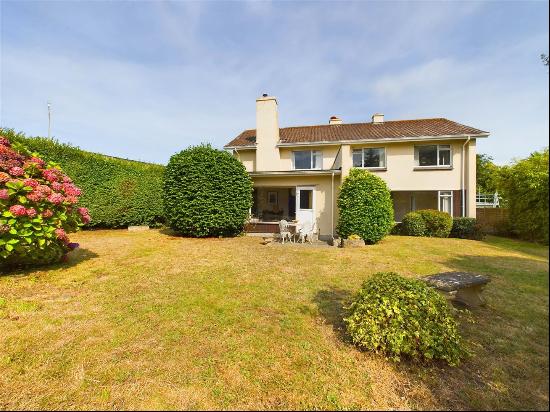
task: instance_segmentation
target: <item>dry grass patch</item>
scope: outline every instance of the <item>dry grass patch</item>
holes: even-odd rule
[[[548,248],[497,238],[481,242],[463,240],[390,237],[371,247],[345,249],[304,247],[300,245],[262,246],[259,238],[209,239],[176,238],[162,232],[90,231],[73,236],[82,246],[65,266],[0,275],[0,407],[6,409],[360,409],[439,408],[466,409],[543,409],[548,407]],[[378,271],[394,271],[412,277],[448,270],[470,270],[490,275],[493,280],[486,290],[488,306],[462,318],[462,331],[472,355],[457,368],[436,365],[394,364],[374,355],[360,352],[349,343],[341,326],[342,305],[369,275]]]

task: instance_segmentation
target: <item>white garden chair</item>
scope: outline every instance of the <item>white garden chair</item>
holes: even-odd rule
[[[305,240],[311,244],[313,239],[315,231],[315,224],[311,222],[307,221],[300,224],[298,230],[298,238],[303,244]]]
[[[280,238],[282,243],[284,244],[285,239],[287,239],[292,242],[292,234],[289,227],[289,223],[285,220],[284,219],[279,222]]]

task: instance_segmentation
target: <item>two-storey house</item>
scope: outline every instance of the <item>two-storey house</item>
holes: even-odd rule
[[[277,99],[265,94],[256,100],[256,129],[245,130],[225,146],[244,164],[254,183],[254,199],[252,213],[254,224],[252,230],[260,232],[277,232],[276,222],[282,219],[315,222],[320,238],[334,238],[338,214],[337,199],[340,185],[352,167],[364,168],[383,178],[391,190],[396,221],[400,221],[407,212],[422,209],[438,209],[456,216],[476,217],[476,139],[488,137],[489,133],[442,118],[386,121],[383,114],[373,114],[371,122],[346,124],[334,116],[324,125],[279,128]]]

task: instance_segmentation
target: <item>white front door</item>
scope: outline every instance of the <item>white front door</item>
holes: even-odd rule
[[[309,222],[313,224],[315,223],[315,186],[296,186],[296,218],[299,223]]]

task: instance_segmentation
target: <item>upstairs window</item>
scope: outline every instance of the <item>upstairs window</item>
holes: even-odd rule
[[[304,151],[293,151],[293,163],[294,169],[298,170],[317,169],[322,169],[322,151],[317,151],[308,150]]]
[[[353,167],[370,168],[386,168],[386,157],[385,148],[365,148],[363,149],[353,150],[352,154],[353,158]]]
[[[436,167],[440,166],[447,167],[451,166],[451,145],[424,145],[422,146],[415,146],[415,160],[416,166],[423,167]]]

